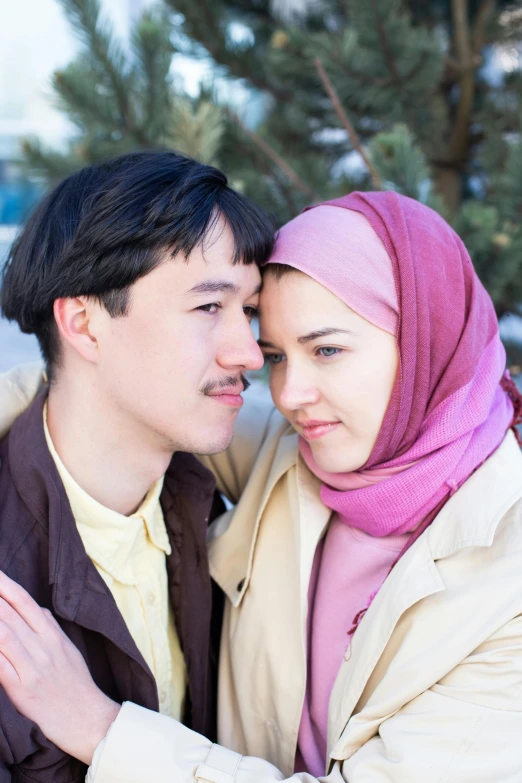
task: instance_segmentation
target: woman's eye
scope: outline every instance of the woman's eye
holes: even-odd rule
[[[253,306],[247,306],[243,308],[243,309],[246,316],[250,321],[257,319],[259,315],[259,311],[257,307]]]
[[[339,353],[341,349],[333,347],[322,347],[318,349],[317,353],[326,358],[332,357],[333,356]]]
[[[212,303],[200,306],[195,309],[211,314],[216,314],[220,308],[221,306],[217,303]]]
[[[282,354],[265,354],[265,362],[266,362],[271,365],[275,365],[280,363],[284,360],[284,355]]]

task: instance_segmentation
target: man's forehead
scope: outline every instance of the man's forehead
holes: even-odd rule
[[[247,290],[249,294],[261,286],[261,276],[257,264],[244,264],[240,262],[234,263],[232,253],[223,252],[219,253],[190,253],[189,258],[167,255],[149,276],[158,278],[154,282],[155,287],[165,285],[178,295],[185,296],[205,295],[215,293],[244,294]]]

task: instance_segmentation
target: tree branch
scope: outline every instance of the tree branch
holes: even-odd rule
[[[409,71],[405,76],[405,82],[407,82],[414,77],[416,73],[423,69],[427,61],[428,57],[428,52],[424,50],[421,54],[417,62],[413,65]]]
[[[494,10],[495,8],[495,0],[483,0],[477,12],[471,35],[473,48],[473,52],[476,58],[479,55],[485,44],[485,30],[488,19]]]
[[[232,77],[245,79],[257,89],[269,93],[276,99],[282,101],[292,100],[292,95],[291,91],[271,82],[264,71],[264,60],[261,60],[255,51],[251,52],[251,56],[246,57],[244,52],[238,55],[228,49],[224,34],[217,21],[215,6],[214,0],[201,0],[196,4],[190,0],[166,0],[166,4],[176,13],[181,12],[185,18],[184,25],[186,32],[190,38],[196,41],[205,48],[212,59],[219,65],[224,66]],[[248,10],[257,16],[261,16],[257,8]]]
[[[297,215],[300,211],[295,201],[292,191],[287,182],[285,182],[283,177],[279,176],[277,172],[272,173],[273,180],[279,188],[281,195],[286,200],[287,207],[291,215]]]
[[[355,71],[348,67],[337,51],[334,51],[329,54],[331,60],[350,78],[362,85],[376,86],[382,88],[387,88],[393,85],[393,79],[387,78],[380,78],[369,75],[360,71]]]
[[[457,162],[464,157],[468,146],[468,129],[473,106],[475,82],[475,67],[468,18],[468,0],[452,0],[452,12],[454,29],[455,49],[459,65],[460,77],[460,94],[453,131],[448,145],[450,157]]]
[[[382,49],[384,55],[389,69],[394,81],[399,85],[402,81],[400,75],[397,70],[395,59],[393,54],[389,46],[387,38],[383,27],[382,22],[375,0],[367,0],[372,7],[376,22],[376,26]]]
[[[99,0],[59,0],[66,15],[87,46],[92,56],[101,65],[111,84],[121,117],[122,125],[132,133],[134,129],[134,117],[129,98],[130,86],[125,72],[126,64],[126,58],[120,45],[114,38],[112,28],[100,19],[101,9]]]
[[[382,183],[378,173],[369,157],[362,146],[357,132],[345,112],[342,106],[337,93],[324,68],[323,64],[319,58],[315,58],[314,63],[324,88],[341,123],[347,132],[353,147],[361,156],[365,163],[369,171],[371,178],[376,189],[382,190]]]
[[[248,129],[236,114],[228,110],[228,113],[232,120],[240,127],[243,132],[286,176],[299,190],[314,201],[318,200],[317,196],[311,188],[304,182],[293,168],[262,138],[254,131]]]

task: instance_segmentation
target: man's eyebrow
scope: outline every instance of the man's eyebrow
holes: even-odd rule
[[[228,292],[236,294],[240,292],[239,288],[236,284],[223,280],[212,280],[199,283],[190,289],[187,293],[190,294],[207,294],[223,292]],[[260,293],[262,287],[262,283],[259,283],[251,294],[252,296],[257,295]]]
[[[358,333],[351,330],[347,330],[338,328],[330,328],[327,327],[317,330],[316,330],[298,338],[298,344],[304,344],[319,338],[335,334],[346,334],[357,337]]]
[[[229,281],[217,279],[219,280],[210,280],[199,283],[190,289],[187,293],[190,294],[206,294],[224,292],[228,292],[236,294],[239,293],[239,287],[235,284]]]

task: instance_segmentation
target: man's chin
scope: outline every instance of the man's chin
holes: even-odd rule
[[[220,453],[226,450],[232,441],[233,437],[233,430],[231,430],[221,434],[214,439],[209,439],[197,449],[197,453],[204,455],[211,455]]]

